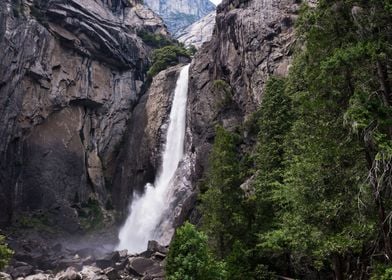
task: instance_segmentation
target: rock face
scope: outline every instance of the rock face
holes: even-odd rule
[[[215,25],[216,12],[214,11],[209,14],[198,21],[189,26],[182,30],[179,30],[176,34],[177,39],[181,42],[188,46],[192,45],[199,49],[202,45],[202,44],[211,40],[212,35]]]
[[[176,33],[181,30],[204,17],[208,14],[215,10],[215,5],[208,0],[144,0],[145,4],[162,17],[167,25],[170,32],[176,37]]]
[[[195,157],[195,164],[193,177],[194,181],[201,177],[206,167],[209,153],[214,137],[214,125],[219,123],[229,130],[234,130],[241,126],[246,117],[256,110],[262,99],[265,83],[271,75],[286,75],[291,61],[291,52],[294,42],[293,25],[296,19],[299,8],[299,1],[289,0],[276,1],[272,0],[224,0],[217,10],[216,25],[212,40],[204,45],[196,55],[191,66],[190,79],[189,110],[188,124],[192,138],[189,152]]]
[[[5,0],[0,3],[0,61],[0,224],[9,223],[11,218],[17,219],[19,213],[40,213],[41,209],[46,213],[44,219],[72,232],[78,229],[78,211],[89,202],[95,202],[102,206],[111,205],[112,182],[116,166],[116,159],[133,109],[141,95],[150,50],[136,34],[138,30],[167,34],[162,20],[136,0],[98,1],[91,0],[49,1],[33,0]]]

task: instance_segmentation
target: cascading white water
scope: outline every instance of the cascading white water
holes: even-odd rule
[[[170,114],[169,126],[167,132],[162,162],[161,170],[156,179],[153,185],[147,184],[145,188],[145,193],[141,196],[135,195],[130,208],[130,213],[125,224],[122,228],[119,235],[120,242],[116,249],[127,249],[132,253],[143,252],[146,248],[148,241],[155,238],[154,234],[158,225],[161,221],[162,215],[168,206],[170,191],[170,183],[174,176],[179,163],[184,155],[185,122],[186,120],[186,108],[188,88],[189,65],[183,67],[178,78],[175,91]]]

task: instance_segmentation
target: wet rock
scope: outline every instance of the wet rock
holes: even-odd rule
[[[62,259],[57,261],[57,265],[56,269],[58,270],[62,270],[66,269],[70,267],[73,267],[74,269],[81,270],[83,266],[82,261],[79,259]]]
[[[97,267],[101,269],[105,269],[113,265],[113,262],[109,259],[97,259],[95,263]]]
[[[111,267],[106,269],[105,268],[104,272],[106,276],[107,276],[109,280],[114,280],[119,279],[119,275],[117,270]]]
[[[168,253],[168,248],[159,244],[158,242],[154,240],[150,240],[148,243],[147,250],[151,252],[157,252],[161,253],[165,255]]]
[[[82,259],[82,262],[83,266],[86,265],[90,265],[92,264],[96,261],[93,257],[89,256],[87,257]]]
[[[77,270],[73,267],[69,267],[64,271],[59,273],[55,276],[55,280],[82,280],[82,275],[76,271]]]
[[[166,254],[163,254],[159,252],[156,252],[151,256],[155,259],[160,260],[164,260],[166,258]]]
[[[20,266],[12,269],[10,274],[13,278],[24,277],[31,274],[33,271],[33,266],[29,265],[23,265],[25,266]]]
[[[0,279],[3,280],[12,280],[11,274],[10,276],[9,274],[2,272],[0,272]]]
[[[139,276],[143,276],[149,271],[155,268],[156,264],[153,260],[141,257],[136,257],[138,258],[133,258],[129,260],[129,265],[130,271],[134,272],[135,274]]]
[[[106,275],[104,275],[102,270],[96,267],[92,266],[84,266],[81,272],[79,273],[81,274],[83,279],[86,280],[98,280],[100,279],[105,280],[107,279]]]
[[[119,255],[121,259],[124,258],[126,258],[128,254],[128,250],[125,249],[125,250],[118,251]]]
[[[93,248],[84,248],[77,250],[76,253],[77,254],[81,257],[84,258],[95,256],[97,254],[97,250]]]
[[[41,273],[38,273],[38,274],[27,276],[27,277],[23,279],[26,280],[52,280],[54,279],[53,275]]]

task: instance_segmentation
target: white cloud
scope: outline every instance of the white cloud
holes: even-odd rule
[[[212,2],[216,5],[220,4],[222,0],[209,0]]]

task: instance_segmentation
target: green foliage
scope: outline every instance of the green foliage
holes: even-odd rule
[[[257,219],[259,227],[259,231],[267,230],[273,226],[274,213],[278,210],[275,206],[273,195],[275,190],[279,188],[283,182],[284,165],[283,163],[285,151],[284,150],[284,142],[287,134],[291,127],[291,102],[289,98],[285,93],[285,82],[283,79],[272,77],[267,83],[261,107],[259,111],[259,128],[258,141],[256,149],[256,164],[258,172],[255,184],[257,200]]]
[[[174,44],[173,43],[173,42],[165,36],[161,34],[158,34],[143,30],[139,31],[138,30],[137,34],[142,40],[145,43],[149,46],[150,46],[154,48],[160,48]]]
[[[210,160],[210,165],[204,181],[205,192],[201,198],[203,225],[213,251],[227,263],[228,279],[274,279],[274,273],[302,279],[306,276],[319,274],[320,279],[330,279],[333,274],[336,279],[367,279],[371,276],[369,266],[373,265],[373,279],[391,279],[390,263],[392,258],[391,220],[392,204],[392,97],[391,85],[392,51],[391,0],[348,0],[336,1],[320,0],[316,8],[303,7],[297,25],[297,36],[301,45],[296,51],[295,58],[288,77],[284,79],[273,77],[267,82],[260,109],[244,125],[245,131],[258,135],[254,151],[248,158],[255,159],[255,164],[241,164],[245,157],[236,136],[218,126]],[[218,79],[213,86],[213,94],[221,94],[224,108],[232,104],[232,93],[230,85]],[[245,197],[239,186],[251,175],[255,193]],[[377,270],[372,254],[376,254],[385,267]]]
[[[191,56],[195,55],[197,51],[197,49],[194,45],[190,45],[188,48],[188,52],[189,52]]]
[[[7,244],[5,242],[5,237],[1,235],[0,236],[0,270],[1,270],[6,266],[7,266],[13,254],[13,252],[12,250],[8,248]]]
[[[171,66],[173,66],[179,63],[179,58],[182,57],[190,58],[190,55],[187,50],[183,47],[175,45],[167,46],[162,48],[158,49],[153,52],[152,59],[152,65],[148,72],[148,77],[153,77],[161,71],[166,69]]]
[[[17,228],[24,229],[32,229],[45,232],[51,233],[55,233],[57,230],[50,221],[49,215],[46,213],[39,212],[35,212],[33,213],[27,213],[19,214],[16,219],[16,223],[15,224]]]
[[[183,226],[177,229],[175,237],[171,244],[167,259],[166,270],[166,276],[168,280],[197,280],[201,279],[210,280],[214,280],[225,279],[225,268],[224,264],[215,260],[208,248],[206,235],[196,230],[195,226],[189,223],[185,223]]]
[[[375,263],[374,265],[373,263],[373,267],[370,279],[373,280],[392,280],[392,269],[390,266],[383,264],[379,263]]]
[[[231,87],[226,81],[222,80],[214,80],[213,83],[213,91],[215,96],[217,96],[217,110],[221,110],[221,109],[225,108],[232,103],[233,97],[233,91]]]
[[[237,150],[238,136],[225,130],[223,127],[217,125],[214,145],[211,153],[209,170],[206,181],[208,190],[201,196],[202,204],[201,208],[203,215],[203,227],[209,237],[214,250],[221,258],[225,257],[231,250],[231,246],[237,237],[244,234],[243,221],[245,217],[241,203],[243,194],[239,186],[241,181],[239,159],[237,155]]]
[[[81,225],[84,230],[89,231],[101,228],[103,225],[104,220],[104,216],[102,210],[102,209],[98,201],[90,198],[87,202],[87,203],[82,204],[82,208],[78,210]]]

